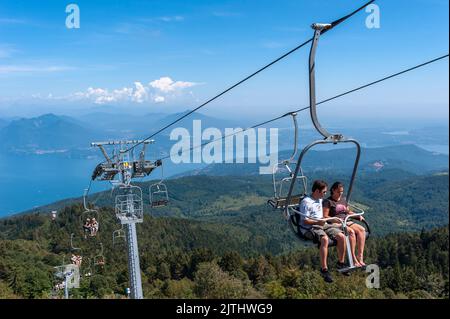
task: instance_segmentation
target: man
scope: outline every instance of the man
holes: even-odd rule
[[[335,239],[337,242],[338,256],[338,269],[344,268],[346,242],[344,234],[340,227],[336,227],[336,225],[328,224],[323,220],[323,211],[322,202],[327,190],[328,186],[326,182],[320,180],[316,180],[313,185],[311,195],[304,198],[300,204],[301,219],[300,226],[301,231],[304,236],[309,239],[320,243],[320,252],[321,274],[326,282],[331,283],[333,280],[328,270],[327,262],[329,238]]]

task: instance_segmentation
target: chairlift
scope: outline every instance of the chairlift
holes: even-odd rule
[[[94,255],[94,259],[93,263],[94,267],[98,267],[103,268],[105,265],[105,258],[103,254],[103,245],[104,244],[100,243],[100,251],[95,257]]]
[[[298,147],[298,132],[297,113],[294,112],[290,114],[292,117],[294,125],[294,148],[293,153],[290,158],[282,161],[275,165],[272,170],[272,176],[274,196],[273,198],[268,200],[268,204],[275,209],[284,209],[286,206],[288,193],[286,189],[286,186],[291,184],[293,180],[293,172],[292,165],[295,165],[294,159],[297,153]],[[302,173],[296,177],[296,184],[299,184],[303,190],[292,197],[289,203],[289,207],[298,206],[304,196],[307,192],[307,177]]]
[[[70,239],[70,243],[71,251],[74,252],[79,252],[81,256],[82,249],[78,247],[74,246],[74,237],[75,237],[74,233],[71,233]]]
[[[80,266],[81,276],[79,276],[83,279],[89,279],[92,275],[93,271],[92,266],[92,260],[90,257],[86,257],[86,260],[83,261],[83,264],[81,268]]]
[[[83,259],[82,253],[82,249],[74,245],[74,234],[72,233],[70,237],[70,242],[72,255],[70,259],[71,263],[79,267],[81,267]]]
[[[114,231],[112,237],[113,247],[115,247],[120,243],[126,243],[126,234],[123,228],[123,223],[122,226],[120,229]]]
[[[343,272],[347,272],[356,268],[352,259],[347,223],[348,219],[354,219],[365,214],[364,210],[351,204],[350,200],[360,158],[361,148],[359,142],[353,139],[346,138],[341,134],[330,134],[326,129],[322,127],[318,119],[316,108],[317,106],[316,102],[315,63],[315,59],[318,42],[321,34],[332,27],[332,24],[313,24],[314,34],[309,57],[309,82],[310,112],[311,118],[315,128],[323,137],[323,139],[312,142],[303,149],[297,161],[294,172],[291,176],[291,182],[284,206],[284,216],[288,219],[290,227],[300,240],[305,241],[309,241],[303,235],[300,229],[300,221],[303,216],[313,220],[315,219],[303,215],[299,210],[299,203],[298,198],[294,190],[298,177],[304,177],[301,167],[302,161],[306,153],[314,146],[324,144],[331,144],[336,145],[342,143],[351,143],[355,145],[357,152],[352,174],[348,189],[346,198],[349,205],[354,209],[355,213],[346,217],[344,221],[334,218],[321,219],[320,221],[337,221],[342,223],[342,229],[346,238],[348,261],[348,267],[339,271]],[[364,219],[363,223],[366,229],[367,238],[370,234],[370,227]],[[333,246],[337,243],[332,241],[328,246]]]
[[[167,186],[163,183],[164,177],[162,162],[159,166],[161,167],[161,180],[157,183],[153,184],[149,187],[149,191],[150,203],[152,208],[164,207],[168,205],[169,201],[168,191],[167,190]]]
[[[88,189],[85,189],[85,191],[83,197],[83,204],[84,210],[81,215],[81,222],[84,232],[84,238],[90,237],[94,237],[96,236],[99,229],[99,217],[100,215],[97,209],[90,209],[87,204],[87,195]],[[94,227],[97,229],[92,229],[92,227]],[[96,225],[91,225],[94,224]]]
[[[153,208],[164,207],[168,205],[169,201],[168,193],[166,185],[165,185],[162,181],[157,183],[150,186],[149,191],[151,207]]]

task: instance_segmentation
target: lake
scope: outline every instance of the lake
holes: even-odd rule
[[[98,158],[86,159],[68,158],[61,155],[47,155],[23,157],[0,155],[0,216],[6,216],[64,199],[82,196],[85,188],[88,186],[92,172],[96,166],[102,159]],[[206,164],[174,164],[167,159],[164,163],[164,179],[191,170],[202,168]],[[449,155],[449,145],[418,145],[428,151],[437,152]],[[94,182],[91,193],[103,190],[109,189],[111,185],[107,182]],[[158,170],[144,180],[161,178],[161,170]]]
[[[91,175],[95,167],[102,160],[98,159],[75,159],[54,155],[21,157],[0,155],[0,216],[5,216],[20,212],[67,198],[79,197],[83,195],[84,189],[88,187]],[[166,177],[205,166],[192,164],[186,165],[175,165],[166,160],[165,165],[164,173]],[[105,182],[94,182],[91,193],[98,191],[105,190],[110,188],[110,183]],[[145,180],[162,178],[160,169]]]

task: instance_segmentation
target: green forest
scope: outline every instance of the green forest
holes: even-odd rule
[[[137,225],[144,298],[401,298],[449,298],[448,175],[411,176],[400,171],[393,171],[383,174],[362,175],[354,196],[356,202],[361,203],[367,208],[367,217],[373,232],[367,242],[365,262],[380,266],[380,289],[370,289],[366,287],[367,272],[359,271],[345,277],[335,271],[336,249],[330,248],[329,264],[335,281],[331,284],[325,283],[319,273],[319,256],[317,247],[297,240],[290,231],[280,213],[269,208],[265,202],[270,195],[271,185],[265,177],[217,177],[205,176],[185,177],[168,181],[171,199],[170,206],[145,215],[144,222]],[[63,293],[54,289],[62,280],[55,277],[55,267],[69,263],[73,252],[82,255],[80,288],[70,290],[70,298],[126,298],[125,290],[128,286],[128,275],[126,249],[123,239],[113,240],[113,232],[119,229],[107,192],[90,197],[90,203],[100,207],[97,216],[100,226],[97,237],[83,236],[83,222],[90,213],[85,213],[79,198],[62,202],[28,213],[0,220],[0,298],[61,298]],[[57,218],[53,221],[49,213],[49,208],[58,208]],[[148,189],[148,184],[141,184],[143,190]],[[338,176],[327,176],[331,181]],[[105,261],[104,266],[99,263],[100,259]]]

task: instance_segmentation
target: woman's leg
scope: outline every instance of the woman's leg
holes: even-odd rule
[[[357,239],[358,253],[358,259],[359,263],[363,266],[365,266],[364,259],[364,252],[366,236],[366,232],[364,227],[355,223],[355,224],[349,227],[354,230]]]
[[[357,258],[355,253],[356,243],[356,237],[355,232],[351,227],[347,228],[349,234],[349,238],[351,251],[352,256],[354,265],[357,267],[360,267],[361,265],[359,262],[358,258]]]

